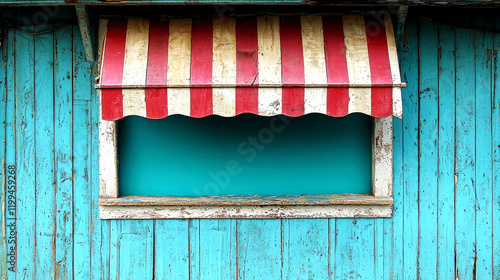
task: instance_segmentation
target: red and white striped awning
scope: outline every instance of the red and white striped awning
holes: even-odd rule
[[[310,113],[320,113],[338,117],[357,112],[377,117],[402,116],[401,83],[393,28],[389,18],[357,15],[337,16],[303,16],[283,17],[273,16],[230,18],[188,19],[171,19],[167,21],[152,21],[141,19],[110,20],[107,25],[100,79],[102,114],[103,120],[116,120],[129,115],[135,115],[151,118],[162,118],[169,115],[178,114],[194,117],[203,117],[208,115],[233,116],[243,113],[250,113],[266,116],[281,114],[292,116],[299,116]]]

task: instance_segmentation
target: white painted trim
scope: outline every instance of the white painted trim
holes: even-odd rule
[[[257,205],[253,206],[164,206],[160,207],[150,206],[100,206],[100,219],[191,219],[195,218],[199,219],[238,218],[267,218],[271,219],[284,218],[361,218],[388,217],[392,217],[392,205],[340,205],[318,206],[260,206]]]
[[[392,116],[384,118],[374,119],[373,126],[372,153],[372,194],[376,197],[392,197],[393,181],[393,121]]]

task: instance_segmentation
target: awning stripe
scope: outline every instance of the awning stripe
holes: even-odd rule
[[[323,19],[324,37],[325,51],[325,58],[328,84],[338,83],[349,84],[349,80],[346,57],[342,18],[334,16],[324,16]],[[327,114],[336,117],[341,117],[348,114],[349,94],[348,88],[327,88]]]
[[[191,37],[192,44],[191,49],[191,83],[204,84],[210,84],[212,80],[213,43],[213,27],[211,19],[205,19],[193,21]],[[191,117],[204,117],[213,113],[212,88],[191,88],[190,93]]]
[[[258,46],[257,21],[255,17],[247,17],[245,18],[237,18],[236,21],[236,71],[236,83],[249,86],[258,86]],[[236,114],[249,113],[258,114],[258,88],[236,88],[235,92],[236,96],[236,107],[235,105]]]
[[[146,85],[151,86],[163,86],[162,88],[146,88],[146,113],[148,118],[156,119],[164,117],[168,115],[167,90],[164,85],[166,85],[167,73],[168,49],[168,40],[163,39],[169,37],[169,26],[167,22],[152,21],[150,27],[148,60],[147,77]]]
[[[374,84],[387,84],[392,82],[392,78],[391,73],[385,29],[385,25],[378,22],[373,17],[367,17],[365,20],[365,25],[367,42],[370,64],[371,82]],[[380,117],[392,113],[392,88],[371,88],[371,95],[371,115],[375,117]]]
[[[126,41],[127,21],[112,21],[108,23],[106,41],[103,57],[103,70],[101,76],[101,84],[122,84]],[[111,120],[118,119],[123,117],[123,104],[122,89],[103,89],[101,98],[102,106],[102,118]]]
[[[338,16],[313,16],[289,17],[267,16],[258,17],[198,19],[172,19],[166,22],[150,21],[140,19],[110,20],[104,50],[101,77],[103,119],[114,120],[130,115],[137,115],[150,118],[162,118],[176,113],[199,118],[210,115],[232,116],[243,113],[252,113],[267,116],[283,113],[292,117],[310,113],[319,113],[336,116],[359,112],[376,117],[395,116],[401,117],[400,78],[392,24],[389,18],[381,19],[355,15]]]
[[[292,84],[305,85],[304,72],[303,44],[302,39],[301,23],[299,17],[282,17],[280,20],[280,37],[282,65],[282,78],[284,84]],[[304,88],[282,88],[282,113],[291,116],[300,116],[304,114]]]

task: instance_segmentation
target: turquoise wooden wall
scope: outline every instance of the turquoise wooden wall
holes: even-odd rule
[[[85,62],[77,26],[67,26],[54,32],[33,36],[10,30],[2,47],[6,58],[4,71],[0,71],[0,87],[4,92],[0,108],[4,129],[0,129],[0,154],[5,166],[17,164],[17,268],[15,273],[8,271],[7,252],[10,231],[6,227],[12,218],[6,208],[8,180],[0,190],[2,204],[0,271],[0,279],[208,279],[452,279],[500,279],[500,273],[500,88],[499,65],[500,35],[473,30],[455,28],[410,18],[406,46],[399,51],[403,79],[409,83],[404,92],[404,119],[394,121],[394,217],[389,219],[229,220],[123,220],[103,221],[98,218],[97,198],[98,192],[98,104],[91,80],[96,76],[95,65]],[[460,23],[500,29],[500,17],[470,17],[463,18]],[[5,181],[5,167],[1,175]]]

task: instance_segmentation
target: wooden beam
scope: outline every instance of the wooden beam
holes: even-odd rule
[[[83,41],[85,51],[86,59],[89,63],[94,61],[94,55],[91,38],[90,33],[89,22],[87,10],[86,6],[82,5],[76,5],[75,7],[81,34],[82,38],[82,43]]]
[[[402,5],[399,7],[398,14],[398,20],[396,32],[395,36],[396,38],[396,42],[398,42],[398,48],[400,49],[404,46],[406,45],[406,35],[405,37],[406,31],[405,33],[406,27],[406,20],[409,8],[409,6],[407,5]]]

